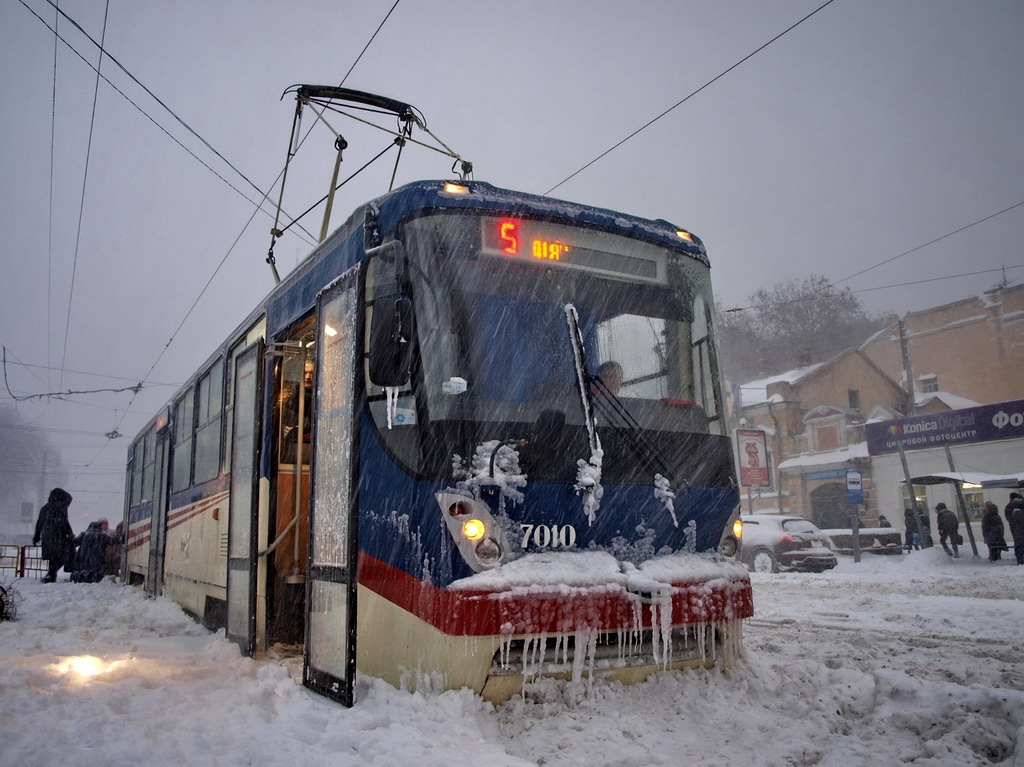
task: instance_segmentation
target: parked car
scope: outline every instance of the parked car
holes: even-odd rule
[[[740,559],[752,572],[778,572],[782,570],[821,572],[834,568],[837,560],[827,536],[809,520],[796,516],[761,514],[741,516],[743,526]]]

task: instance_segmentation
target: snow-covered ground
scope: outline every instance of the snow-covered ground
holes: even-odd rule
[[[867,556],[857,565],[847,558],[827,574],[754,574],[755,615],[745,626],[746,659],[727,671],[663,672],[632,688],[601,683],[579,690],[554,681],[533,685],[526,695],[495,708],[464,690],[430,695],[402,693],[376,680],[360,679],[357,706],[348,710],[305,689],[296,681],[301,665],[295,658],[244,659],[233,644],[193,623],[173,604],[115,584],[43,584],[35,580],[14,580],[23,597],[18,621],[0,623],[0,766],[74,764],[78,767],[128,765],[481,765],[570,765],[638,767],[653,765],[957,765],[1024,764],[1024,569],[1007,560],[993,564],[969,554],[954,562],[938,548],[902,556]]]

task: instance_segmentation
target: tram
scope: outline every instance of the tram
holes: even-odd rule
[[[719,382],[709,261],[700,238],[671,224],[462,180],[412,182],[363,205],[272,290],[132,442],[127,469],[125,576],[154,595],[166,595],[211,628],[220,628],[247,653],[302,646],[305,685],[351,706],[356,671],[410,690],[470,688],[492,702],[506,701],[534,677],[641,679],[660,669],[727,663],[741,651],[741,620],[753,614],[749,576],[732,558],[739,499]]]

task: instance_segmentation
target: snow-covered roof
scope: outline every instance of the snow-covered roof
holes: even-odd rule
[[[841,449],[825,452],[803,454],[786,460],[780,463],[778,467],[781,470],[846,463],[855,458],[868,458],[868,447],[866,442],[858,442]]]
[[[923,407],[937,399],[948,407],[953,410],[975,407],[979,406],[983,404],[963,397],[946,392],[921,393],[916,394],[916,407]]]
[[[769,398],[766,390],[768,385],[781,382],[794,383],[821,367],[825,363],[816,363],[816,364],[795,369],[745,383],[740,386],[743,407],[760,404],[764,404],[770,401],[782,403],[783,399],[778,393]]]

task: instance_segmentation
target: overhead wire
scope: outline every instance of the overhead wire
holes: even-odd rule
[[[262,202],[256,203],[245,193],[200,157],[163,126],[149,113],[108,78],[104,75],[99,74],[100,78],[147,119],[173,142],[245,200],[255,206],[265,214],[272,217],[270,213],[261,208]],[[73,53],[89,67],[95,70],[94,66],[66,39],[61,35],[43,19],[23,0],[18,1],[45,26]],[[298,235],[312,245],[315,239],[311,233],[302,229],[305,237]],[[112,56],[106,51],[106,57],[124,71],[123,66]],[[58,12],[77,28],[82,28],[66,15],[62,10]],[[235,171],[234,166],[215,150],[210,149]],[[244,180],[262,194],[261,190],[242,174],[238,173]],[[133,78],[136,83],[148,93],[152,94],[146,87]],[[94,45],[98,45],[93,39],[83,32]],[[198,135],[190,128],[186,128],[194,135]],[[154,95],[155,100],[167,109]],[[200,142],[207,144],[205,140],[199,137]],[[175,119],[180,119],[172,112]],[[52,0],[46,0],[52,5]]]
[[[92,144],[94,133],[100,76],[104,53],[103,45],[109,16],[109,0],[106,0],[101,37],[99,60],[95,69],[96,73],[84,167],[72,267],[61,362],[61,372],[59,378],[58,388],[63,387],[63,369],[66,362],[67,348],[74,297],[77,268],[81,238]]]
[[[256,210],[236,237],[231,247],[208,280],[192,305],[167,342],[143,379],[147,380],[186,321],[206,291],[228,256],[233,251],[256,214]],[[341,81],[339,87],[343,86],[345,82],[368,48],[398,5],[400,0],[395,1]],[[118,433],[119,429],[135,401],[138,393],[133,393],[118,422],[111,433]],[[262,199],[257,205],[257,210],[261,210],[264,202],[283,174],[283,169],[275,181],[265,193],[261,191]],[[304,137],[300,141],[298,149],[309,135],[312,130],[312,125]],[[104,445],[87,465],[91,464],[102,452],[106,445]]]
[[[826,2],[772,38],[719,74],[637,129],[543,193],[546,196],[636,136],[723,77],[756,55],[831,4],[835,0],[827,0]]]
[[[53,279],[52,275],[53,247],[55,154],[56,97],[57,89],[57,73],[59,42],[59,35],[57,31],[59,20],[59,14],[55,14],[53,68],[51,103],[51,120],[49,182],[48,236],[47,283],[47,364],[52,363],[52,295]]]
[[[995,213],[991,214],[955,230],[942,235],[930,241],[854,273],[831,284],[836,285],[854,278],[874,269],[894,261],[938,242],[1017,208],[1024,206],[1024,200]]]
[[[853,278],[934,244],[1008,212],[1024,206],[1024,200],[996,212],[985,216],[971,223],[939,236],[927,242],[903,252],[834,282],[831,281],[819,291],[803,297],[789,301],[778,303],[782,305],[820,299],[828,295],[825,291]],[[957,276],[969,276],[1000,270],[996,269],[990,269],[953,276],[933,279],[952,279]],[[747,306],[721,310],[726,313],[751,310],[754,306]],[[891,286],[880,286],[850,292],[863,292],[882,289]],[[915,282],[901,283],[901,285],[918,284]],[[1004,267],[1010,269],[1018,268],[1017,266]],[[930,280],[921,280],[925,282]]]

